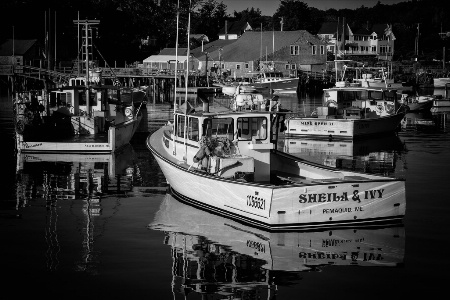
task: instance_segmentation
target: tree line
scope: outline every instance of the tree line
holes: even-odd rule
[[[110,59],[131,61],[140,61],[166,47],[175,47],[178,20],[178,39],[180,47],[187,47],[188,11],[190,12],[190,34],[205,34],[211,41],[216,39],[225,22],[246,21],[257,31],[283,30],[306,30],[313,34],[317,33],[323,23],[345,19],[352,29],[369,26],[376,23],[391,24],[396,38],[394,60],[409,59],[415,55],[417,50],[416,39],[419,35],[418,52],[419,59],[442,59],[444,47],[449,50],[450,37],[442,39],[439,35],[440,31],[450,32],[449,7],[444,0],[413,0],[391,5],[384,5],[379,2],[373,7],[362,6],[356,9],[335,9],[321,10],[311,7],[299,0],[281,0],[278,8],[272,16],[264,16],[259,8],[251,7],[239,12],[227,13],[227,6],[218,0],[21,0],[2,0],[0,6],[3,16],[0,20],[0,41],[13,37],[17,39],[37,39],[43,42],[47,39],[50,45],[56,44],[59,59],[70,60],[77,56],[77,26],[73,23],[78,17],[82,20],[89,19],[101,20],[95,32],[95,43],[105,57]],[[190,40],[190,47],[198,46],[198,41]]]

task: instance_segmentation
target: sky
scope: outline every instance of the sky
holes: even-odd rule
[[[353,9],[358,8],[364,5],[366,7],[373,7],[378,1],[382,4],[389,5],[401,2],[407,2],[411,0],[302,0],[302,2],[306,3],[309,7],[313,7],[317,8],[321,10],[326,10],[330,8],[341,9],[346,8]],[[228,14],[232,15],[235,10],[239,12],[248,8],[259,8],[264,16],[272,16],[275,12],[279,6],[281,2],[280,0],[217,0],[217,2],[222,2],[227,6],[227,10]]]

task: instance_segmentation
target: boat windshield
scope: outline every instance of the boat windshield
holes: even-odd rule
[[[231,140],[233,140],[234,128],[233,122],[233,118],[215,118],[211,119],[206,119],[203,123],[203,135],[209,136],[212,137],[225,137]]]
[[[238,118],[237,122],[238,132],[238,140],[251,140],[254,138],[258,140],[262,140],[267,138],[268,134],[267,122],[267,118],[263,117],[254,117],[252,118],[247,117],[243,118]]]
[[[176,121],[176,132],[178,137],[184,138],[185,136],[184,130],[185,124],[186,119],[187,121],[187,130],[186,135],[187,139],[191,140],[192,141],[199,141],[199,122],[198,118],[192,117],[185,118],[185,116],[183,115],[178,115]]]

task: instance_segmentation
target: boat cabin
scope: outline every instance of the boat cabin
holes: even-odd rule
[[[345,111],[343,110],[356,109],[364,110],[365,113],[370,112],[374,112],[378,116],[385,116],[394,113],[399,106],[396,90],[382,89],[353,88],[350,87],[346,88],[332,88],[324,90],[323,99],[323,106],[335,108],[337,112],[341,111],[340,115],[344,115]]]
[[[255,79],[255,82],[263,83],[265,82],[269,82],[278,81],[284,78],[285,77],[282,72],[277,72],[273,71],[271,72],[263,72],[258,74]]]
[[[277,114],[264,111],[246,111],[224,114],[199,111],[188,114],[176,111],[174,115],[174,123],[170,138],[165,139],[166,150],[170,152],[179,160],[191,165],[199,162],[203,157],[204,146],[208,146],[213,152],[208,162],[206,162],[204,168],[215,168],[216,171],[231,162],[238,160],[240,165],[233,167],[233,177],[236,172],[242,172],[253,176],[255,167],[259,170],[256,180],[270,180],[270,150],[275,149],[276,139],[272,130],[278,121]],[[227,176],[223,173],[222,178]]]

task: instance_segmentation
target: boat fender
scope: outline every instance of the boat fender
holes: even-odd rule
[[[205,155],[205,148],[207,147],[203,146],[202,146],[194,156],[193,159],[194,162],[196,163],[202,160]]]
[[[337,102],[333,100],[328,100],[325,104],[325,106],[330,107],[337,107]]]
[[[381,104],[377,104],[376,109],[377,113],[382,113],[384,109],[384,106]]]
[[[394,113],[394,103],[390,102],[392,103],[388,102],[385,102],[385,105],[386,111],[389,115],[390,114]]]
[[[16,125],[15,128],[17,133],[19,134],[23,134],[25,129],[25,122],[22,120],[18,120],[15,125]]]
[[[193,161],[196,163],[202,161],[204,158],[210,156],[211,153],[208,147],[206,146],[202,146],[195,155],[194,154]]]

